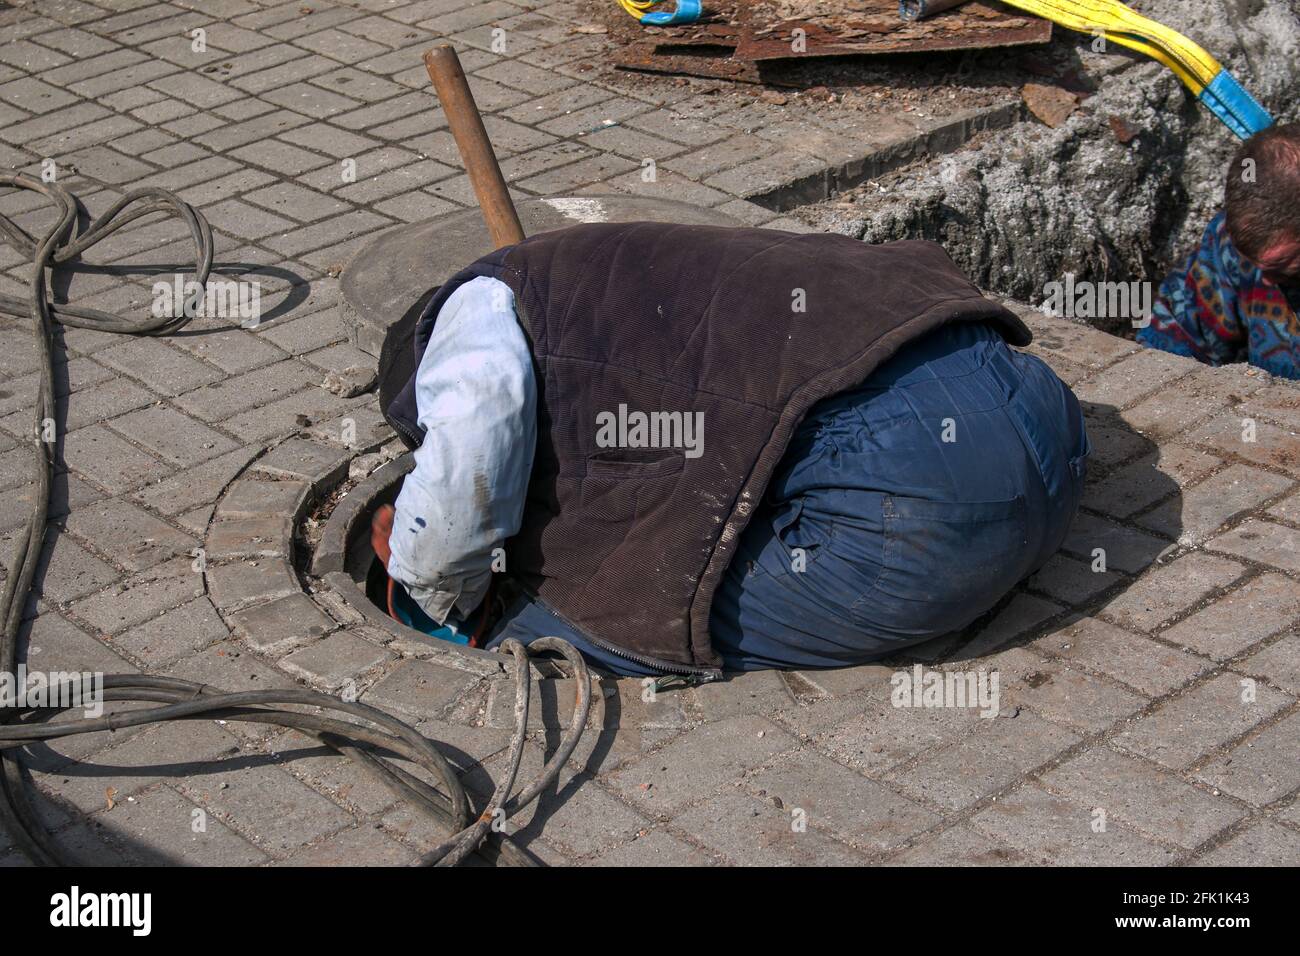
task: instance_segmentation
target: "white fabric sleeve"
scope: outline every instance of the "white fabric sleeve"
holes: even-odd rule
[[[461,285],[442,306],[417,372],[416,393],[419,421],[427,431],[415,455],[415,465],[397,496],[388,571],[439,625],[454,611],[462,619],[474,611],[483,598],[490,581],[493,551],[519,530],[536,442],[536,388],[531,353],[515,313],[513,292],[501,281],[481,276]]]

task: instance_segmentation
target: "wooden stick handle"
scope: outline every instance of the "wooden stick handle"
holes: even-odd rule
[[[495,247],[511,245],[523,240],[524,233],[493,150],[455,50],[450,44],[441,44],[425,52],[424,61],[466,169]]]

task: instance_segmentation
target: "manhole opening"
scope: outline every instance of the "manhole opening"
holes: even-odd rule
[[[506,658],[502,655],[430,636],[391,617],[388,612],[386,574],[370,543],[370,523],[376,508],[394,502],[413,463],[412,455],[407,454],[382,466],[369,476],[351,486],[346,482],[322,496],[323,506],[312,516],[320,528],[308,572],[331,588],[370,623],[405,639],[416,641],[445,654],[466,656],[496,667]]]

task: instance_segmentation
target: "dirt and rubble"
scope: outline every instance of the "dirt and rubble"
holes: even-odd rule
[[[1130,52],[1093,52],[1091,38],[1070,34],[1036,57],[1037,76],[1022,75],[1027,120],[1012,127],[975,137],[963,150],[904,168],[792,215],[812,226],[876,242],[908,237],[938,240],[977,284],[1034,304],[1042,300],[1044,285],[1069,272],[1089,280],[1159,280],[1199,234],[1222,203],[1224,172],[1238,141],[1162,67]],[[1300,44],[1300,14],[1295,4],[1246,1],[1222,4],[1189,3],[1184,0],[1152,0],[1133,5],[1209,48],[1282,122],[1300,118],[1300,76],[1294,67]]]

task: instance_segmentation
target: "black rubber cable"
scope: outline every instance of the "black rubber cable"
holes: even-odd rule
[[[433,743],[407,724],[371,706],[304,689],[227,693],[200,683],[145,675],[107,675],[102,681],[102,700],[158,703],[160,707],[120,712],[96,718],[54,719],[71,705],[19,706],[18,700],[0,702],[0,823],[34,864],[69,866],[70,862],[46,829],[31,801],[19,754],[28,743],[179,719],[204,719],[260,722],[299,730],[363,766],[398,796],[429,816],[450,836],[420,859],[421,865],[455,865],[476,852],[493,862],[536,866],[534,860],[503,836],[503,822],[554,784],[584,729],[591,706],[589,671],[580,653],[560,638],[544,638],[527,647],[507,640],[502,648],[513,656],[516,688],[515,726],[507,774],[478,818],[471,822],[469,801],[457,774]],[[33,261],[29,297],[0,296],[0,314],[32,320],[41,373],[32,431],[36,500],[24,530],[16,538],[14,560],[0,602],[0,672],[17,675],[18,635],[45,538],[53,462],[53,442],[47,440],[56,413],[53,380],[53,324],[137,335],[162,335],[182,329],[194,311],[188,307],[179,315],[130,317],[52,302],[48,290],[49,273],[130,223],[155,212],[173,214],[187,226],[196,248],[195,280],[202,292],[213,264],[212,230],[201,214],[169,191],[149,187],[127,193],[76,236],[77,201],[63,188],[19,174],[0,174],[0,185],[38,192],[59,207],[56,224],[39,241],[0,214],[0,232],[8,243]],[[577,688],[573,718],[554,754],[530,786],[511,798],[527,733],[531,680],[530,651],[556,651],[572,665]],[[84,701],[82,683],[72,679],[48,690],[51,702]],[[436,788],[392,761],[392,754],[422,768],[437,782]],[[351,718],[294,710],[289,706],[302,706]]]

